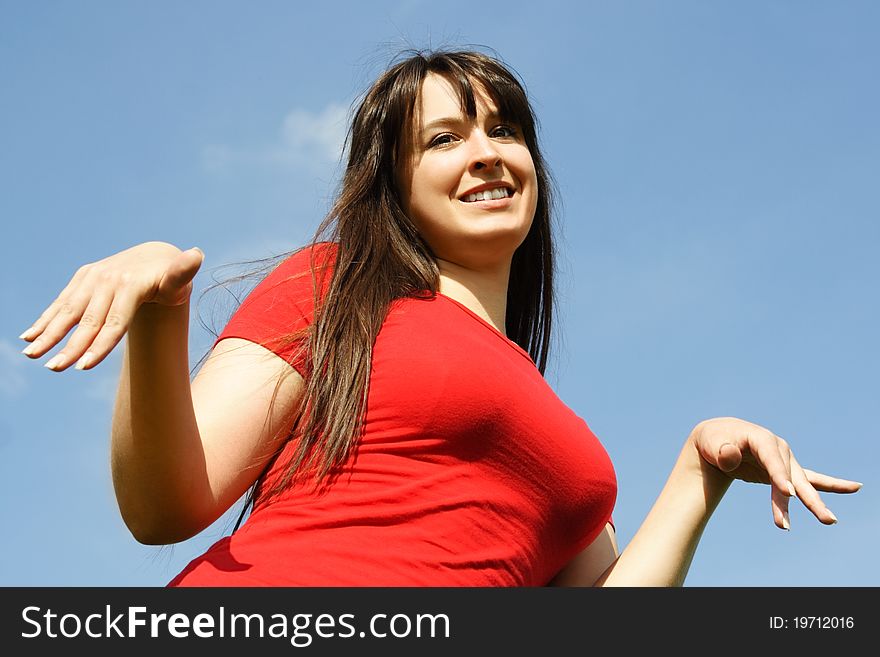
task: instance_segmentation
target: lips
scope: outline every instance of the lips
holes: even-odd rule
[[[469,190],[459,197],[462,202],[469,203],[479,201],[487,201],[505,199],[513,196],[514,190],[511,184],[501,181],[492,181],[494,182],[485,183]]]
[[[495,200],[508,198],[512,195],[512,191],[506,188],[496,188],[494,189],[469,194],[461,198],[462,202],[469,203],[479,201]]]

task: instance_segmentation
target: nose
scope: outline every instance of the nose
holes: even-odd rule
[[[479,170],[492,169],[501,165],[502,161],[501,155],[495,143],[486,134],[479,130],[474,130],[472,138],[473,150],[472,150],[470,166],[473,170]]]

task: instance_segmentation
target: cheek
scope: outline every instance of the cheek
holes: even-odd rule
[[[419,183],[423,192],[438,195],[450,196],[456,190],[463,172],[463,166],[457,158],[449,156],[433,158],[430,162],[424,163],[419,172]]]
[[[538,196],[539,192],[538,185],[537,173],[533,167],[531,170],[531,184],[534,191],[533,194],[534,200],[534,204],[537,205]]]
[[[529,204],[533,212],[537,206],[538,194],[538,188],[537,173],[530,153],[526,150],[521,159],[517,160],[518,169],[517,173],[521,184],[527,188],[530,192]]]
[[[427,166],[421,166],[414,173],[410,181],[409,190],[409,207],[421,214],[430,214],[432,209],[437,207],[437,203],[450,198],[454,198],[461,176],[461,171],[449,162],[434,162]]]

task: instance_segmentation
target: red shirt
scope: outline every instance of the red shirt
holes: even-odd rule
[[[611,517],[617,491],[615,473],[607,453],[584,421],[557,397],[524,350],[459,302],[438,293],[434,298],[403,298],[392,303],[374,346],[364,433],[358,448],[328,492],[317,494],[301,485],[257,507],[238,531],[219,541],[172,580],[169,586],[542,586],[599,534]],[[309,377],[308,365],[272,340],[312,321],[312,291],[307,249],[285,260],[249,294],[217,340],[236,336],[268,347]],[[287,459],[283,453],[267,476],[274,481]],[[323,243],[317,255],[333,255],[333,249]]]

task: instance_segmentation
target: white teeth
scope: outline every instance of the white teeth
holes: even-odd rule
[[[486,200],[493,200],[511,197],[511,192],[506,188],[495,188],[493,189],[469,194],[462,198],[463,202],[470,202]]]

